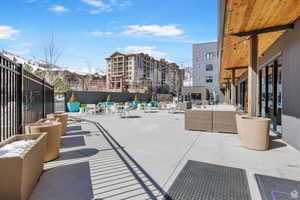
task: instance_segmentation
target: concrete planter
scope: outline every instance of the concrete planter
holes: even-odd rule
[[[11,138],[6,141],[0,143],[0,147],[15,141],[29,139],[35,140],[34,144],[29,148],[24,151],[20,156],[16,157],[8,157],[0,158],[0,195],[0,199],[7,200],[25,200],[29,198],[43,170],[43,162],[44,154],[46,150],[47,134],[45,133],[39,133],[41,134],[23,135],[18,135]]]
[[[240,132],[241,141],[243,146],[250,149],[263,151],[268,149],[269,147],[269,139],[270,123],[270,119],[265,118],[255,117],[245,116],[245,115],[238,118],[238,124],[239,122],[238,128]]]
[[[237,132],[240,137],[242,137],[240,135],[241,131],[242,127],[241,129],[241,124],[240,119],[241,121],[242,116],[248,116],[245,114],[237,113],[236,116],[236,122]]]
[[[44,160],[45,162],[50,161],[56,159],[59,155],[59,150],[61,141],[62,123],[55,121],[47,122],[39,121],[38,123],[30,124],[26,125],[25,129],[25,133],[28,134],[43,132],[44,132],[48,133],[47,138],[47,146],[46,151],[44,156]]]
[[[52,118],[58,119],[58,121],[62,123],[62,136],[64,136],[65,135],[67,130],[68,114],[66,113],[54,113],[52,114],[48,114],[47,117],[49,119],[54,119]]]
[[[79,112],[80,104],[80,102],[68,102],[67,105],[68,111],[71,112]]]

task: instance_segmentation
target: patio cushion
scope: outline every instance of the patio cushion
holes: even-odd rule
[[[236,118],[237,111],[213,111],[213,117],[212,121],[213,125],[213,132],[224,132],[233,133],[237,133]]]
[[[185,129],[187,130],[191,130],[208,131],[212,131],[212,111],[208,110],[187,110],[185,113]]]

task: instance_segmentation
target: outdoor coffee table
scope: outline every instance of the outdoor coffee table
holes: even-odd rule
[[[47,132],[47,146],[46,151],[44,157],[44,162],[50,161],[56,159],[59,155],[59,151],[61,140],[62,123],[57,121],[51,120],[43,120],[45,121],[40,121],[36,123],[26,125],[25,129],[25,133],[28,134],[38,133]]]
[[[62,136],[66,134],[67,127],[68,115],[69,114],[63,113],[51,113],[53,114],[48,114],[47,117],[48,119],[52,119],[54,118],[59,119],[59,120],[62,124]]]

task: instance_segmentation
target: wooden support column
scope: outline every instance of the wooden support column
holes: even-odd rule
[[[253,35],[250,40],[250,45],[249,54],[250,60],[248,68],[248,111],[249,115],[254,116],[256,116],[257,95],[257,73],[258,47],[258,40],[257,35]]]
[[[233,105],[235,105],[236,94],[235,90],[236,92],[235,85],[235,69],[232,70],[232,74],[231,89],[231,98],[230,103]]]
[[[225,89],[226,93],[225,91],[226,97],[226,104],[229,104],[230,102],[230,98],[229,85],[229,80],[227,80],[226,87],[226,91]]]

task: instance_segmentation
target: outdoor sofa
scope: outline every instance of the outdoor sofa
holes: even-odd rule
[[[185,129],[188,130],[203,131],[207,131],[211,132],[212,130],[212,111],[210,110],[192,110],[190,109],[185,112]]]
[[[191,102],[179,102],[177,106],[179,111],[184,111],[185,112],[187,110],[192,108],[192,106]]]
[[[207,107],[209,108],[198,109],[194,110],[190,109],[185,112],[185,130],[189,130],[203,131],[214,132],[237,133],[236,119],[236,115],[238,112],[233,109],[224,110],[220,109],[215,109],[212,107]]]

